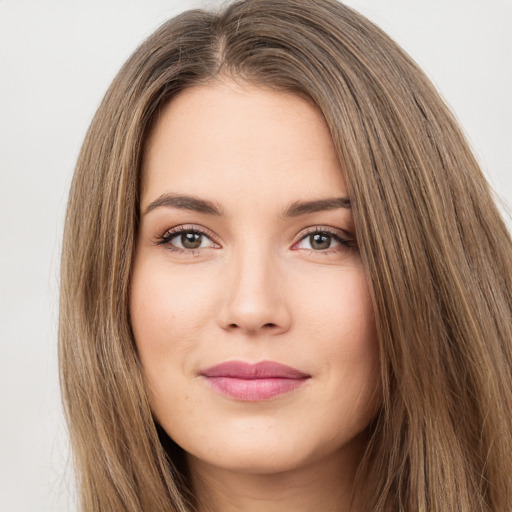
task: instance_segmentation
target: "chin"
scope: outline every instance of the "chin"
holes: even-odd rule
[[[240,446],[228,447],[224,446],[218,450],[214,450],[208,453],[198,453],[192,457],[199,460],[204,464],[215,467],[221,470],[242,474],[253,474],[268,475],[292,471],[308,464],[309,456],[295,449],[278,448],[273,446],[260,447],[250,446],[238,447]]]
[[[193,459],[193,463],[214,467],[220,470],[243,474],[252,474],[269,475],[296,471],[321,462],[339,458],[341,454],[346,453],[342,458],[348,458],[359,461],[361,444],[359,440],[360,436],[343,438],[343,436],[333,438],[317,439],[313,442],[307,443],[308,436],[306,432],[294,435],[284,431],[278,435],[272,430],[268,430],[266,435],[262,435],[262,431],[254,432],[250,435],[237,435],[232,432],[228,436],[211,438],[207,445],[201,445],[195,440],[193,447],[183,446],[189,459]]]

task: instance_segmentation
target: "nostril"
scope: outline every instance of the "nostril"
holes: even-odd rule
[[[263,325],[262,328],[273,328],[277,327],[277,324],[273,323],[267,323]],[[228,325],[229,330],[230,329],[234,329],[240,327],[239,325],[235,323],[232,323]]]

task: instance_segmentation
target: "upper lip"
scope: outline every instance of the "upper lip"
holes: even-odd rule
[[[280,363],[269,361],[262,361],[254,364],[241,361],[227,361],[213,366],[201,371],[201,375],[212,378],[220,377],[244,379],[246,380],[278,378],[289,379],[303,379],[311,377],[310,375],[292,367]]]

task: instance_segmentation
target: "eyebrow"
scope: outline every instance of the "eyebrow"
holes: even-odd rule
[[[198,198],[193,196],[181,194],[163,194],[147,206],[144,212],[144,215],[159,207],[172,207],[180,209],[196,211],[210,215],[220,216],[224,216],[224,212],[221,206],[214,202]]]
[[[163,194],[147,206],[144,212],[144,215],[157,208],[162,207],[172,207],[180,209],[196,211],[202,213],[221,217],[225,216],[224,210],[220,204],[193,196],[181,194]],[[296,201],[286,208],[280,217],[286,218],[295,217],[307,214],[342,208],[349,209],[351,208],[349,197],[339,197],[337,198],[330,198],[307,201]]]
[[[285,218],[302,216],[301,215],[342,208],[349,209],[351,208],[350,199],[347,197],[340,197],[336,198],[330,198],[308,201],[295,201],[286,209],[282,215]]]

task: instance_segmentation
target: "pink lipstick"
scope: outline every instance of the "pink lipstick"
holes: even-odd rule
[[[311,376],[292,367],[271,361],[264,361],[254,364],[238,361],[228,361],[202,371],[201,374],[213,389],[225,395],[244,401],[258,401],[267,400],[273,397],[296,389],[304,383]]]

